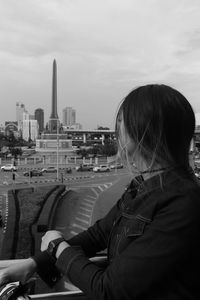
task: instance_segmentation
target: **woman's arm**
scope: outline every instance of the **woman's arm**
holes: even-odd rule
[[[49,240],[47,241],[43,240],[44,243],[42,248],[42,252],[33,258],[29,258],[23,262],[17,263],[11,266],[0,271],[0,285],[13,281],[20,281],[23,283],[25,282],[37,271],[41,277],[48,285],[52,286],[61,278],[60,273],[55,266],[55,262],[45,249],[47,249]],[[89,256],[87,257],[97,254],[95,253],[102,250],[107,247],[107,242],[110,231],[113,225],[113,222],[119,210],[118,204],[116,204],[104,218],[98,221],[91,227],[87,231],[83,232],[72,238],[68,242],[65,246],[73,246],[69,248],[77,249],[76,245],[82,248],[84,252],[84,255]],[[62,234],[55,231],[55,236],[51,239],[58,238]]]
[[[86,230],[82,232],[68,240],[66,241],[72,246],[80,246],[84,252],[87,257],[91,257],[95,255],[98,252],[106,249],[108,244],[108,240],[115,220],[119,214],[120,212],[120,200],[119,200],[108,213],[105,217],[97,221],[94,225],[90,227]]]
[[[195,265],[195,261],[199,262],[200,240],[197,238],[200,226],[197,210],[199,213],[200,205],[195,209],[191,209],[192,205],[187,207],[183,207],[188,200],[181,197],[179,199],[171,199],[177,203],[170,207],[166,207],[157,214],[151,224],[141,237],[135,240],[118,255],[114,259],[110,265],[105,269],[98,267],[93,263],[89,261],[81,249],[74,249],[70,247],[64,250],[58,258],[56,265],[59,270],[69,278],[72,283],[93,299],[147,299],[153,299],[158,292],[162,297],[162,293],[167,294],[171,290],[173,295],[174,285],[176,281],[176,289],[182,283],[178,281],[182,275],[182,269],[187,274],[188,270],[188,279],[192,284],[198,277],[198,267],[190,275],[188,267],[188,258],[191,259],[191,264]]]
[[[16,281],[20,281],[21,283],[25,283],[27,280],[31,278],[33,274],[37,271],[37,267],[36,263],[33,258],[29,258],[25,260],[24,260],[21,262],[13,264],[10,266],[4,269],[0,270],[0,285],[7,284],[5,283]]]
[[[97,252],[103,250],[107,248],[108,238],[113,225],[113,223],[119,212],[119,203],[117,203],[104,218],[98,221],[91,227],[87,230],[81,233],[65,242],[61,243],[58,248],[59,255],[64,249],[69,247],[77,251],[79,250],[83,251],[83,252],[86,257],[90,257],[95,256]],[[55,262],[49,254],[47,250],[50,241],[62,236],[61,232],[55,231],[48,231],[42,239],[41,248],[42,252],[35,257],[34,258],[38,267],[37,271],[40,276],[49,286],[53,286],[61,277],[60,273],[57,269],[54,264]]]

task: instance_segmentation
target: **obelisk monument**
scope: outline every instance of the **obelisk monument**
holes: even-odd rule
[[[57,131],[57,126],[59,126],[59,120],[57,112],[57,67],[56,60],[54,59],[53,63],[53,67],[52,84],[52,104],[51,113],[49,121],[49,132],[52,133],[56,133]]]
[[[49,123],[48,130],[41,134],[41,138],[36,140],[36,152],[43,157],[43,163],[57,164],[57,171],[59,164],[67,164],[67,157],[74,155],[74,151],[72,147],[72,139],[68,139],[68,134],[60,133],[59,130],[60,124],[57,111],[57,66],[56,61],[54,58],[53,65],[52,88],[51,110],[51,114],[49,119]],[[58,171],[57,174],[58,177]]]

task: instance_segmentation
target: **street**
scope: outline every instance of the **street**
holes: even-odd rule
[[[88,178],[84,178],[75,182],[70,182],[66,185],[68,189],[76,192],[71,195],[66,194],[66,200],[65,196],[59,204],[56,211],[54,218],[54,229],[61,231],[68,238],[79,233],[80,232],[87,229],[91,225],[98,219],[104,216],[120,197],[130,179],[127,173],[121,171],[116,173],[114,172],[103,174],[96,174]],[[69,204],[70,196],[72,201],[77,201],[78,205],[76,210],[73,215],[73,217],[66,214],[69,214]],[[72,220],[69,225],[68,217]]]
[[[129,177],[126,169],[121,169],[117,170],[112,170],[109,172],[102,173],[86,172],[78,172],[73,170],[71,174],[63,174],[63,183],[66,187],[66,190],[72,190],[80,200],[76,210],[73,215],[73,218],[69,224],[66,220],[69,220],[69,210],[65,207],[69,201],[66,199],[68,201],[62,201],[55,212],[55,216],[53,221],[54,225],[54,229],[61,231],[69,237],[75,235],[81,231],[86,229],[98,219],[105,215],[106,213],[118,199],[122,193],[129,179]],[[44,175],[30,178],[23,175],[24,170],[17,170],[15,179],[13,181],[12,172],[0,172],[0,208],[2,216],[3,225],[0,230],[0,243],[3,239],[3,236],[6,229],[7,219],[10,213],[8,210],[8,198],[7,194],[8,190],[18,189],[30,187],[36,190],[38,186],[50,185],[49,186],[59,183],[62,183],[61,181],[57,182],[57,173],[44,173]]]

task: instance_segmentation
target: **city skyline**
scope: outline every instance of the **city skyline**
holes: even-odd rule
[[[0,63],[1,69],[0,80],[1,84],[0,97],[3,104],[0,113],[0,124],[8,120],[15,120],[15,102],[23,102],[29,112],[33,112],[36,108],[41,107],[45,113],[45,125],[49,118],[50,112],[52,62],[55,57],[58,65],[58,116],[62,121],[62,108],[67,107],[75,107],[77,114],[77,120],[86,128],[96,128],[97,124],[113,128],[117,109],[120,102],[130,90],[139,85],[158,82],[168,84],[182,92],[190,102],[196,114],[200,112],[200,90],[199,86],[200,70],[200,2],[196,0],[192,1],[164,0],[147,0],[143,1],[135,0],[99,1],[95,0],[75,1],[68,0],[64,1],[48,0],[44,2],[29,0],[22,0],[15,2],[8,0],[1,3],[0,17],[2,21],[0,25],[1,32]]]

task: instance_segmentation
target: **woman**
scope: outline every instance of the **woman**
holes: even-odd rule
[[[37,270],[43,279],[50,285],[64,274],[91,299],[143,299],[163,299],[200,299],[199,279],[200,261],[200,188],[189,166],[188,154],[195,127],[195,119],[193,111],[189,103],[182,94],[170,87],[163,85],[148,85],[137,88],[128,94],[120,106],[117,116],[116,127],[120,155],[133,175],[133,180],[118,202],[104,218],[96,222],[92,227],[67,241],[63,239],[60,233],[56,231],[48,231],[42,239],[41,247],[42,253],[37,257],[27,259],[23,265],[10,267],[2,271],[0,277],[0,282],[19,280],[25,281]],[[100,267],[91,262],[88,258],[107,248],[108,255],[108,267]]]

